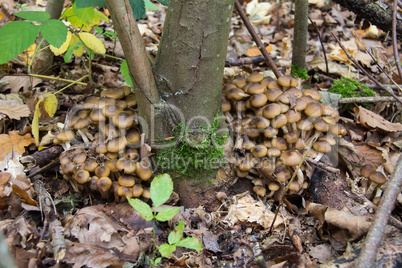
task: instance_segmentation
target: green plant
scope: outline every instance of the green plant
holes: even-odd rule
[[[158,207],[165,203],[169,198],[173,191],[173,183],[171,177],[167,174],[162,174],[152,180],[150,188],[150,196],[154,206],[153,211],[148,204],[140,200],[141,199],[128,198],[129,204],[147,221],[153,221],[153,256],[155,253],[155,220],[163,222],[172,219],[180,211],[180,207],[174,207],[164,208],[157,212]],[[167,257],[176,250],[177,246],[193,249],[198,251],[202,250],[202,243],[195,238],[191,237],[183,238],[184,224],[181,220],[174,230],[168,236],[168,244],[163,244],[159,246],[158,250],[162,257],[152,258],[151,262],[154,266],[158,264],[163,257]]]
[[[299,66],[300,65],[292,64],[291,69],[291,75],[295,76],[302,79],[307,80],[308,78],[308,73],[306,69]]]
[[[373,90],[353,79],[345,77],[341,77],[340,79],[334,81],[332,87],[329,88],[329,92],[339,94],[343,95],[342,96],[342,98],[365,97],[370,96],[375,96],[375,94]],[[349,110],[349,109],[353,108],[353,104],[349,104],[344,107]],[[367,108],[368,108],[369,104],[362,104]]]
[[[201,176],[210,174],[216,169],[224,165],[223,156],[223,145],[228,135],[218,135],[216,131],[219,125],[219,121],[217,115],[215,118],[211,126],[201,126],[199,130],[195,131],[187,128],[181,124],[178,125],[176,130],[174,133],[175,139],[165,142],[168,148],[158,153],[156,157],[158,167],[162,172],[171,171],[185,176],[186,177],[198,178]]]

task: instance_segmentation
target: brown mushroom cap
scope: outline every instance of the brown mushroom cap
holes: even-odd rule
[[[151,197],[150,194],[150,189],[151,188],[147,187],[143,189],[142,196],[143,197],[147,199],[149,199]]]
[[[137,102],[136,97],[134,93],[131,94],[125,97],[124,101],[126,102],[128,108],[135,108],[137,104]]]
[[[85,161],[84,166],[85,170],[90,171],[88,172],[92,172],[98,167],[98,163],[93,159],[90,158]]]
[[[106,117],[112,117],[116,115],[117,113],[121,111],[120,107],[118,105],[114,104],[110,104],[105,106],[101,109],[103,115]]]
[[[278,116],[281,112],[281,108],[278,104],[274,103],[272,103],[266,106],[265,107],[263,111],[263,116],[268,119],[274,118],[274,117]]]
[[[315,150],[321,153],[326,153],[331,151],[331,146],[328,142],[323,140],[318,140],[320,141],[316,141],[313,145],[314,150]]]
[[[108,177],[110,173],[110,168],[107,166],[98,166],[95,170],[95,175],[99,177]]]
[[[283,152],[282,153],[280,157],[281,162],[285,164],[287,166],[295,166],[300,164],[302,160],[302,155],[297,151],[292,151],[288,150]]]
[[[268,185],[268,189],[271,191],[277,191],[280,187],[280,185],[279,184],[275,182],[272,182]]]
[[[102,110],[100,109],[93,109],[90,114],[90,118],[92,122],[102,122],[106,121],[106,118],[102,112]]]
[[[309,96],[313,98],[314,100],[318,101],[322,99],[322,95],[321,94],[318,90],[314,89],[306,89],[303,93],[304,96]]]
[[[131,187],[135,185],[135,178],[133,176],[126,174],[121,175],[118,179],[118,183],[122,186],[127,187]]]
[[[369,175],[369,179],[373,182],[374,182],[380,185],[384,184],[387,180],[384,174],[380,172],[376,171],[374,172]]]
[[[131,159],[125,158],[119,158],[121,159],[117,160],[116,165],[117,170],[122,171],[127,174],[131,174],[135,172],[136,166],[135,162]]]
[[[288,133],[283,136],[287,143],[292,144],[297,142],[299,138],[299,137],[296,133],[292,132],[290,132]]]
[[[286,112],[287,122],[290,123],[295,123],[301,120],[301,113],[297,111],[292,109],[293,110],[290,110]]]
[[[282,167],[278,167],[280,168],[276,168],[274,175],[276,180],[279,182],[286,182],[290,179],[291,175],[291,174],[288,168]]]
[[[56,136],[56,139],[60,140],[58,141],[66,142],[71,140],[75,138],[75,133],[71,130],[66,130],[68,131],[64,131],[60,133]]]
[[[264,197],[266,193],[266,188],[264,186],[256,185],[253,187],[254,192],[259,196],[262,197]]]
[[[370,164],[367,164],[363,165],[360,171],[361,176],[368,178],[369,178],[369,177],[372,173],[376,172],[376,168],[372,165]]]
[[[321,119],[313,123],[315,129],[320,132],[325,132],[329,130],[329,125],[323,120]]]
[[[226,94],[226,98],[229,100],[233,100],[237,101],[241,100],[248,95],[243,91],[243,90],[239,88],[232,88],[228,90],[227,90]]]
[[[322,114],[322,110],[320,105],[319,104],[319,103],[314,102],[309,102],[304,110],[304,112],[307,116],[312,117],[320,117]]]
[[[262,94],[266,91],[266,87],[265,87],[262,85],[258,83],[253,83],[253,84],[248,87],[247,86],[247,91],[245,91],[249,94],[253,94],[251,95],[258,94]]]
[[[108,152],[115,153],[116,153],[122,150],[126,147],[127,143],[125,136],[121,136],[121,137],[116,138],[109,141],[106,145]]]
[[[302,111],[303,110],[307,107],[307,103],[305,99],[299,98],[296,101],[295,106],[292,108],[298,111]]]
[[[268,157],[272,158],[276,157],[275,158],[280,156],[281,155],[281,151],[277,148],[276,147],[272,147],[268,149],[267,154]]]
[[[300,190],[301,186],[297,181],[292,181],[290,185],[289,186],[289,190],[292,191],[296,192]]]
[[[231,108],[231,104],[230,103],[227,99],[228,98],[223,97],[222,99],[221,97],[222,111],[224,113],[230,112]]]
[[[301,98],[303,96],[303,92],[299,89],[295,87],[292,87],[288,89],[285,91],[289,94],[293,94],[295,98]]]
[[[252,107],[257,108],[264,106],[267,102],[267,96],[264,94],[256,94],[250,97],[250,103]]]
[[[331,146],[336,145],[336,141],[333,137],[329,135],[324,135],[326,136],[322,136],[317,140],[323,140],[328,142]]]
[[[342,125],[340,124],[336,124],[330,127],[330,132],[335,135],[341,135],[343,136],[347,134],[346,128]]]
[[[117,88],[109,89],[101,91],[100,96],[102,97],[106,97],[114,99],[121,99],[125,97],[126,96],[126,92],[125,88],[121,87],[119,88]],[[130,91],[131,93],[131,88]]]
[[[264,75],[260,73],[256,72],[255,72],[251,74],[246,78],[247,83],[248,82],[255,83],[258,83],[264,79]]]
[[[279,95],[280,96],[283,92],[283,91],[277,88],[273,88],[268,90],[264,93],[267,97],[268,101],[273,102],[275,102]]]
[[[95,149],[96,153],[100,154],[104,154],[108,152],[106,144],[102,143],[101,143],[97,145]]]
[[[137,162],[136,164],[136,168],[135,172],[140,179],[144,181],[148,181],[152,176],[153,175],[152,171],[152,167],[150,162],[148,161],[150,160],[142,160],[141,162]]]
[[[323,113],[323,115],[327,116],[331,116],[335,114],[336,111],[330,104],[326,103],[319,103],[322,109]]]
[[[137,198],[135,197],[140,197],[142,194],[144,190],[141,184],[135,184],[132,188],[132,197]]]
[[[141,137],[139,132],[137,128],[131,128],[127,131],[126,135],[127,143],[130,144],[135,144],[139,142],[140,142]]]
[[[119,186],[117,190],[117,193],[119,196],[131,198],[133,194],[132,189],[127,187],[121,186]]]
[[[282,138],[281,137],[277,137],[277,138],[272,139],[271,144],[272,142],[272,146],[277,148],[281,151],[283,151],[287,149],[287,145],[286,141]]]
[[[265,137],[270,138],[275,137],[278,133],[279,132],[277,128],[274,128],[270,126],[266,128],[265,128],[263,132]]]
[[[265,157],[267,155],[268,149],[265,145],[261,144],[256,145],[254,148],[252,148],[251,152],[254,157],[261,158]]]
[[[237,78],[233,80],[232,79],[232,84],[239,88],[243,88],[246,84],[247,82],[245,78],[243,77],[239,77]]]
[[[80,184],[85,184],[90,179],[90,175],[88,171],[84,170],[79,170],[74,176],[75,181],[76,181]]]
[[[90,120],[86,118],[85,119],[81,118],[79,119],[78,119],[76,123],[74,125],[74,129],[81,130],[79,129],[83,129],[89,126],[90,124]]]
[[[255,120],[254,120],[256,128],[260,129],[264,129],[270,126],[270,121],[264,117],[258,116],[260,117],[255,118]]]
[[[73,162],[77,164],[84,163],[87,157],[87,155],[83,152],[75,154],[72,160]]]
[[[288,121],[287,122],[287,118],[285,114],[280,114],[272,119],[271,120],[271,125],[273,128],[277,128],[278,129],[286,125]]]
[[[278,84],[283,87],[297,87],[298,85],[298,79],[297,79],[290,75],[286,75],[279,77],[277,81]]]
[[[111,189],[112,184],[112,180],[108,177],[101,177],[100,179],[99,177],[98,183],[98,187],[101,192],[105,192],[109,191],[110,187]]]
[[[112,120],[113,124],[119,128],[126,129],[130,128],[134,123],[134,114],[130,111],[118,111],[112,118]]]
[[[91,109],[93,108],[95,103],[99,100],[99,97],[95,96],[91,96],[87,97],[84,101],[83,106],[84,109]]]

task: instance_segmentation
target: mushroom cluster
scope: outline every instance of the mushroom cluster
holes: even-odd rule
[[[297,168],[302,161],[302,154],[310,147],[309,156],[319,161],[323,154],[330,152],[337,141],[337,136],[346,134],[346,130],[338,121],[339,113],[327,103],[319,103],[322,97],[319,91],[315,89],[307,89],[303,91],[299,89],[299,80],[291,76],[283,76],[276,80],[266,77],[260,73],[253,73],[247,77],[239,77],[225,84],[222,91],[222,109],[228,123],[233,130],[236,141],[235,146],[237,150],[236,172],[239,177],[245,177],[252,179],[255,193],[264,197],[269,189],[268,197],[272,197],[276,191],[283,190],[292,174],[296,171],[297,177],[289,187],[290,191],[298,192],[308,187],[308,182],[303,175],[303,167]]]
[[[141,159],[138,150],[141,138],[139,129],[134,111],[137,105],[135,96],[131,91],[130,87],[124,86],[116,89],[109,89],[102,91],[99,97],[93,96],[86,98],[81,109],[73,113],[64,130],[57,135],[54,143],[62,145],[66,150],[60,157],[60,171],[65,179],[70,181],[75,191],[81,191],[85,188],[98,193],[104,198],[109,198],[113,192],[115,201],[123,200],[127,197],[140,197],[149,198],[150,194],[145,182],[151,179],[153,175],[150,162],[147,158]],[[80,137],[86,146],[70,147],[70,142]]]
[[[366,188],[365,195],[372,200],[375,205],[378,205],[380,201],[382,193],[382,187],[387,181],[387,177],[381,172],[376,170],[378,169],[373,165],[371,164],[366,164],[361,167],[361,168],[360,172],[361,176],[367,178],[369,183]],[[375,190],[375,194],[373,198],[373,195],[373,194]]]

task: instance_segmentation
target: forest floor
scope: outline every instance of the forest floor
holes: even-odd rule
[[[198,238],[203,244],[203,250],[199,252],[178,247],[170,257],[162,260],[161,267],[353,267],[377,211],[377,203],[372,197],[381,190],[368,194],[369,182],[360,175],[360,167],[370,163],[389,178],[396,168],[402,145],[402,106],[391,99],[378,99],[387,95],[354,65],[332,35],[338,36],[342,44],[367,71],[384,85],[391,85],[391,77],[399,84],[390,35],[373,26],[363,29],[355,21],[356,16],[351,12],[329,1],[314,0],[310,3],[307,63],[308,79],[302,81],[302,88],[317,88],[328,102],[335,101],[340,115],[339,120],[348,132],[332,152],[324,155],[319,164],[310,161],[307,177],[311,184],[303,191],[287,195],[282,207],[275,200],[255,194],[250,179],[237,177],[230,164],[221,168],[219,174],[227,183],[227,189],[219,189],[226,194],[214,210],[210,207],[184,208],[169,222],[155,224],[157,246],[168,242],[168,235],[180,219],[185,223],[184,236]],[[46,138],[53,140],[55,130],[65,123],[67,113],[91,94],[85,86],[74,85],[56,96],[59,104],[54,118],[40,118],[41,147],[37,147],[30,133],[36,104],[46,93],[58,91],[69,83],[25,76],[27,69],[24,54],[0,70],[0,100],[14,100],[30,109],[30,116],[22,116],[16,107],[0,106],[0,159],[0,226],[18,267],[62,267],[149,267],[152,256],[153,225],[142,218],[128,203],[107,202],[99,196],[89,191],[76,192],[74,187],[60,173],[57,161],[50,165],[48,161],[38,166],[31,164],[41,150],[54,154],[53,160],[61,153],[60,146],[51,152],[52,142],[45,142]],[[251,22],[281,73],[290,74],[293,31],[293,1],[251,2],[246,7]],[[260,53],[236,11],[232,16],[224,83],[256,71],[272,77],[270,69],[264,62],[237,66],[235,60],[258,56]],[[376,267],[402,267],[402,196],[400,192],[377,254]],[[348,104],[339,100],[339,95],[326,94],[341,76],[352,78],[371,88],[376,96],[371,102],[362,103],[357,101]],[[138,20],[138,24],[150,56],[154,58],[160,40],[167,8],[161,6],[158,11],[147,10],[147,19]],[[96,87],[115,88],[125,83],[119,71],[120,62],[95,56],[92,69],[92,77]],[[75,80],[88,74],[88,61],[84,56],[67,63],[58,55],[52,69],[54,77]],[[120,44],[102,35],[107,52],[119,57],[124,57]],[[345,93],[344,98],[364,97],[366,93],[360,86]],[[180,197],[176,194],[167,202],[167,207],[180,206]],[[112,24],[102,21],[99,26],[106,31],[113,31]],[[263,261],[256,261],[257,256],[263,256]],[[33,8],[34,0],[25,9]],[[392,86],[393,90],[401,95],[398,88]]]

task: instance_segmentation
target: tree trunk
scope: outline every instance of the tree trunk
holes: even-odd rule
[[[173,116],[166,121],[172,126],[182,123],[190,129],[196,129],[201,125],[211,125],[217,112],[221,110],[221,90],[223,78],[223,71],[226,57],[227,43],[230,27],[231,18],[234,0],[212,0],[208,1],[202,0],[191,1],[180,0],[169,2],[168,9],[161,42],[153,70],[156,77],[157,87],[161,97],[173,110]],[[167,127],[161,131],[156,129],[156,133],[170,134],[171,127]]]
[[[308,25],[308,0],[295,0],[295,7],[294,30],[293,46],[292,61],[292,65],[296,65],[301,68],[305,68],[306,51],[307,47]]]

